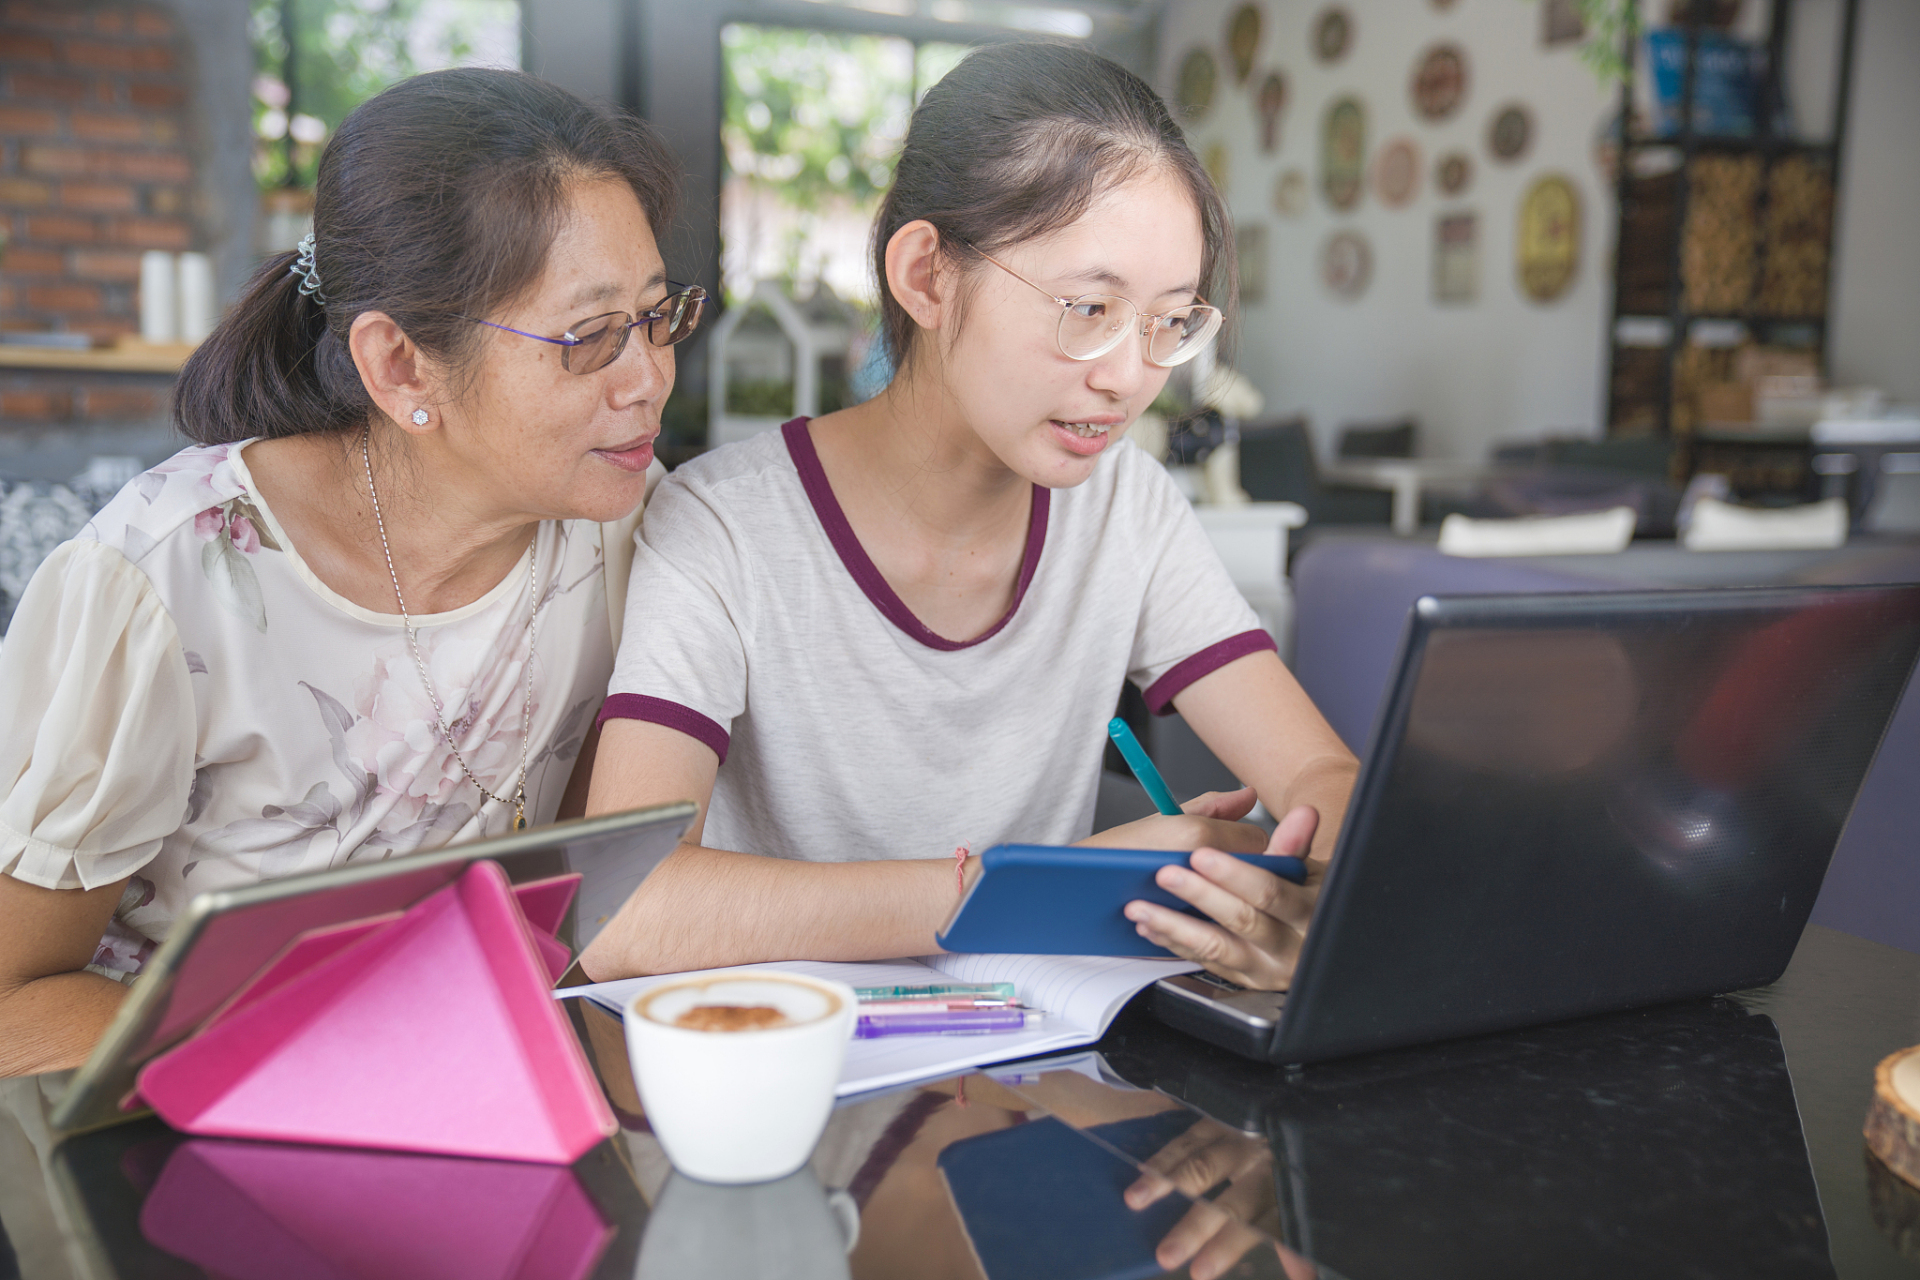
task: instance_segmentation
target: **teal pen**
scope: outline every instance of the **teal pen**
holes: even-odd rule
[[[856,998],[862,1002],[936,998],[936,997],[959,998],[971,997],[1011,1001],[1016,998],[1014,983],[967,984],[951,983],[917,986],[855,987]]]
[[[1162,777],[1137,739],[1123,719],[1116,717],[1109,722],[1108,732],[1132,772],[1162,815],[1174,816],[1182,812]]]

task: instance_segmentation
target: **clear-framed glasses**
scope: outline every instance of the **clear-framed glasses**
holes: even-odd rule
[[[685,286],[668,282],[673,293],[638,318],[621,311],[602,314],[582,321],[557,339],[470,317],[461,318],[521,336],[561,346],[563,368],[574,374],[587,374],[603,369],[620,356],[634,327],[645,326],[650,344],[665,347],[682,342],[697,329],[708,297],[702,286]]]
[[[1201,301],[1158,314],[1142,313],[1132,301],[1115,295],[1086,294],[1071,298],[1056,296],[983,252],[985,259],[1062,307],[1057,333],[1058,348],[1071,359],[1087,362],[1109,353],[1137,328],[1145,343],[1147,359],[1158,366],[1170,368],[1186,362],[1204,350],[1220,330],[1223,318],[1220,310]]]

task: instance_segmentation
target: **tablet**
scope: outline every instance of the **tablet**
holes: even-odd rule
[[[935,941],[949,952],[1123,956],[1171,958],[1172,953],[1140,936],[1122,911],[1128,901],[1144,900],[1195,915],[1203,914],[1154,883],[1154,875],[1162,866],[1187,864],[1189,852],[1000,844],[981,853],[981,872]],[[1300,859],[1238,853],[1244,861],[1298,883],[1305,879]]]
[[[197,895],[189,903],[129,991],[108,1028],[51,1112],[51,1125],[65,1132],[88,1130],[129,1118],[138,1112],[125,1106],[142,1065],[191,1035],[295,940],[316,930],[403,911],[457,878],[475,861],[495,860],[515,884],[576,872],[583,876],[572,905],[554,934],[578,954],[646,875],[675,848],[697,811],[692,803],[680,803],[574,820],[426,852]]]

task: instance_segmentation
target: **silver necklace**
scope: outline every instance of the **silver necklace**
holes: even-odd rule
[[[523,729],[518,782],[511,798],[498,795],[488,789],[472,771],[457,747],[452,729],[447,723],[442,705],[434,689],[417,643],[416,633],[406,607],[394,565],[371,469],[369,448],[370,426],[363,432],[362,453],[373,508],[384,554],[412,656],[435,713],[437,726],[465,776],[487,800],[514,806],[513,830],[526,829],[525,792],[533,685],[533,663],[538,621],[538,583],[536,569],[537,532],[527,551],[531,603],[526,664],[527,678],[523,707]]]

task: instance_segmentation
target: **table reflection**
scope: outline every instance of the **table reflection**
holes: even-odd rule
[[[771,1183],[720,1186],[672,1173],[656,1199],[640,1252],[637,1280],[760,1280],[773,1275],[799,1280],[849,1280],[847,1255],[859,1237],[859,1211],[846,1191],[826,1192],[810,1169],[804,1169]]]
[[[1724,1000],[1698,1002],[1390,1054],[1285,1074],[1194,1045],[1142,1019],[1125,1018],[1101,1045],[1105,1066],[1135,1086],[1155,1088],[1195,1109],[1178,1145],[1142,1163],[1175,1185],[1225,1179],[1210,1203],[1252,1225],[1268,1224],[1292,1248],[1352,1280],[1399,1275],[1412,1257],[1430,1274],[1598,1276],[1643,1275],[1833,1276],[1826,1229],[1784,1055],[1772,1020]],[[1273,1175],[1268,1200],[1251,1196],[1251,1142],[1268,1147]]]
[[[204,1275],[232,1280],[480,1280],[535,1276],[548,1280],[623,1280],[633,1274],[633,1256],[648,1214],[628,1171],[618,1164],[611,1144],[603,1144],[572,1167],[223,1139],[188,1139],[151,1120],[67,1140],[54,1153],[55,1184],[79,1232],[88,1272],[97,1276],[184,1277]]]
[[[417,1280],[465,1280],[535,1274],[555,1280],[585,1280],[614,1234],[567,1166],[214,1140],[191,1140],[172,1150],[139,1215],[142,1232],[154,1245],[230,1280],[281,1280],[295,1276],[344,1276]]]

